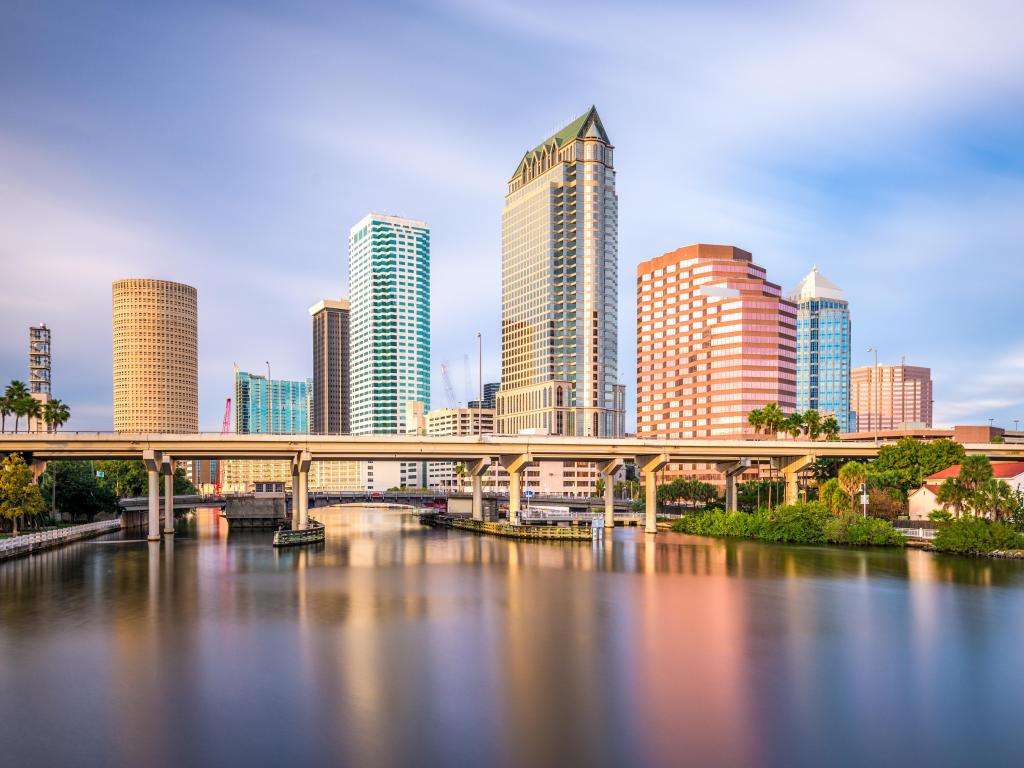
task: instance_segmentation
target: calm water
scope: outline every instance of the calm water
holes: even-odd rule
[[[1021,765],[1024,735],[1024,566],[1013,562],[945,558],[915,551],[901,553],[770,546],[660,534],[653,545],[632,529],[597,544],[517,543],[422,527],[402,512],[353,508],[317,511],[328,524],[328,543],[315,550],[274,552],[267,533],[232,534],[212,511],[202,511],[181,524],[175,541],[161,545],[115,536],[0,565],[0,765],[110,766],[289,765],[417,766],[648,765]]]

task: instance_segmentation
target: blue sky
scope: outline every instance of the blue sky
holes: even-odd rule
[[[44,320],[53,328],[55,393],[73,408],[72,429],[111,428],[110,283],[124,276],[154,276],[188,282],[200,290],[200,427],[218,430],[235,363],[258,372],[269,358],[276,377],[303,378],[311,369],[309,306],[324,296],[346,295],[347,229],[371,209],[426,219],[432,227],[434,405],[445,404],[438,364],[448,360],[462,400],[465,354],[475,372],[476,331],[484,333],[486,380],[500,371],[500,214],[506,182],[523,152],[594,103],[616,147],[620,209],[620,376],[630,395],[629,427],[635,424],[635,267],[638,262],[693,242],[731,243],[745,249],[786,289],[815,265],[847,291],[853,311],[855,364],[869,363],[868,347],[879,347],[881,360],[932,366],[938,424],[1024,421],[1024,238],[1024,7],[1018,2],[914,2],[521,3],[460,0],[385,3],[61,2],[7,0],[0,14],[0,378],[26,377],[26,326]]]

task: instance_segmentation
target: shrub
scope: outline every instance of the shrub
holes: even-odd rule
[[[936,523],[943,524],[950,522],[952,519],[952,514],[947,509],[935,509],[929,513],[928,518],[931,521]]]
[[[766,541],[792,543],[826,543],[825,526],[831,516],[824,506],[816,502],[781,505],[770,512],[769,518],[763,528],[760,538]]]
[[[1012,525],[1001,522],[993,522],[983,518],[966,517],[954,520],[938,530],[933,544],[938,551],[958,553],[984,553],[1000,550],[1024,549],[1024,537]]]
[[[853,516],[846,528],[846,543],[855,546],[904,546],[905,542],[904,536],[898,531],[893,526],[889,521],[873,517],[865,517]]]

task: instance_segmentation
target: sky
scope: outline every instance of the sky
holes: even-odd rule
[[[615,147],[619,209],[619,376],[628,391],[627,429],[635,428],[635,271],[637,263],[694,242],[727,243],[750,251],[772,280],[788,290],[814,265],[846,291],[853,317],[854,365],[901,360],[933,368],[936,425],[1024,422],[1024,238],[1024,5],[1017,0],[866,2],[488,2],[481,0],[380,2],[134,2],[5,0],[0,18],[0,381],[27,377],[27,326],[44,321],[52,328],[54,394],[72,406],[71,430],[112,428],[111,282],[124,277],[155,277],[191,283],[199,294],[200,429],[219,431],[234,366],[296,380],[312,375],[309,307],[321,298],[347,296],[347,235],[350,227],[370,210],[425,219],[432,229],[432,405],[446,405],[439,364],[449,363],[458,401],[474,395],[478,332],[484,335],[484,380],[500,376],[500,217],[507,181],[524,153],[594,103]]]

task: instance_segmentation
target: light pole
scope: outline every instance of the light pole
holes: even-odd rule
[[[477,423],[480,435],[482,433],[482,394],[483,390],[482,377],[482,333],[477,331],[478,347],[478,396],[477,417],[478,415]]]
[[[266,361],[267,371],[267,395],[268,405],[267,410],[268,414],[267,431],[268,434],[272,434],[273,430],[272,419],[272,399],[271,376],[271,367],[269,361]]]

